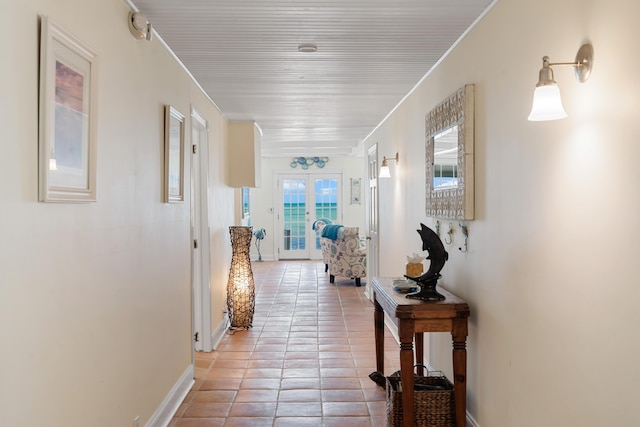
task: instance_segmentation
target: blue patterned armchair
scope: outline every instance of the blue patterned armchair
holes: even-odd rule
[[[335,276],[351,278],[355,279],[356,286],[361,286],[361,278],[366,276],[366,248],[360,247],[359,231],[358,227],[341,227],[336,240],[332,240],[325,237],[321,238],[321,243],[324,257],[325,247],[328,254],[328,267],[330,275],[330,283],[335,283]]]

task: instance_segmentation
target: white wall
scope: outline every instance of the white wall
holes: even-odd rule
[[[640,37],[640,3],[621,0],[579,0],[524,2],[516,0],[502,0],[367,141],[367,147],[378,141],[382,153],[400,151],[402,176],[380,184],[381,222],[381,274],[399,275],[404,267],[404,256],[419,249],[418,223],[435,224],[424,212],[424,178],[424,116],[432,107],[467,82],[476,84],[476,220],[469,223],[469,252],[465,255],[456,249],[462,242],[458,226],[454,244],[447,247],[450,255],[440,283],[468,301],[471,311],[468,347],[468,410],[481,427],[592,427],[637,425],[640,341],[634,327],[640,323],[638,253],[640,194],[638,95],[640,83],[633,71],[640,66],[640,57],[634,54],[636,42]],[[559,62],[573,60],[580,45],[587,39],[594,43],[595,61],[592,78],[585,84],[577,83],[570,68],[554,69],[569,117],[563,121],[534,123],[526,120],[543,55]],[[450,337],[445,334],[431,334],[430,357],[432,365],[451,374]]]
[[[190,132],[189,112],[192,105],[210,122],[210,200],[213,207],[210,214],[213,299],[221,320],[222,287],[229,258],[228,238],[221,240],[233,217],[233,191],[223,185],[224,122],[218,111],[156,40],[149,43],[134,40],[127,27],[128,7],[120,0],[86,1],[78,0],[5,0],[1,5],[0,24],[2,66],[0,70],[0,126],[2,130],[0,168],[3,195],[0,202],[0,379],[0,426],[131,426],[136,415],[144,426],[191,363],[190,220],[189,161],[186,166],[186,201],[179,204],[162,204],[163,150],[163,106],[170,103],[187,116],[187,144]],[[97,51],[99,63],[97,202],[86,204],[38,203],[38,14],[46,15]]]
[[[361,157],[330,157],[323,170],[313,165],[306,171],[298,167],[294,169],[290,167],[291,158],[262,157],[262,187],[250,189],[250,204],[251,224],[255,229],[266,228],[267,236],[263,241],[260,248],[263,259],[268,260],[277,260],[277,244],[275,233],[277,226],[277,200],[278,194],[274,184],[279,172],[294,172],[302,174],[308,172],[341,172],[343,179],[342,199],[343,217],[343,224],[351,226],[356,226],[360,228],[360,235],[366,235],[366,229],[364,225],[364,198],[360,204],[350,204],[350,179],[360,177],[362,197],[366,194],[365,187],[366,171]],[[252,259],[257,259],[257,250],[252,243]]]

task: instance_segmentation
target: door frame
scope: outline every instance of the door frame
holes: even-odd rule
[[[192,310],[192,335],[194,351],[209,352],[213,350],[212,336],[210,270],[210,254],[208,210],[208,142],[209,128],[208,123],[192,105],[191,110],[191,227],[191,262]],[[198,342],[194,339],[198,333]]]
[[[367,232],[368,247],[367,260],[367,276],[368,278],[365,293],[369,299],[373,300],[373,296],[371,292],[370,280],[379,274],[379,181],[379,166],[377,144],[373,144],[367,151],[367,170],[368,186],[365,197],[366,203],[366,212],[365,217]]]
[[[282,250],[283,232],[283,221],[281,221],[282,209],[282,204],[280,198],[281,190],[279,184],[282,177],[286,178],[287,176],[296,177],[304,176],[307,180],[317,176],[334,175],[338,176],[338,202],[340,206],[338,213],[338,222],[342,223],[344,215],[344,199],[343,195],[344,189],[344,171],[341,169],[323,169],[317,171],[301,170],[275,170],[273,176],[273,186],[276,190],[273,194],[274,199],[273,204],[276,208],[275,228],[276,232],[274,236],[274,240],[276,252],[276,259],[290,259],[288,258],[281,258]],[[307,223],[308,233],[314,218],[307,217]],[[316,236],[314,232],[312,239],[308,239],[310,244],[315,245],[315,240]],[[309,248],[309,259],[311,259],[311,251]],[[321,254],[318,259],[322,259]]]

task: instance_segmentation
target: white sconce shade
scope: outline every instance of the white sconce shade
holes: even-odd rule
[[[582,83],[586,82],[590,77],[593,64],[593,48],[591,44],[587,43],[581,46],[573,62],[565,62],[551,63],[548,56],[543,56],[543,66],[540,70],[539,75],[539,79],[534,93],[532,109],[528,117],[528,121],[546,121],[562,119],[567,117],[567,114],[563,107],[559,89],[555,81],[552,66],[570,66],[574,67],[575,75],[577,80]]]
[[[563,107],[559,89],[557,85],[546,85],[536,87],[534,93],[532,109],[528,117],[528,121],[546,121],[562,119],[567,117],[567,114]]]
[[[56,171],[57,169],[57,163],[53,148],[51,149],[49,161],[49,170],[52,171]]]
[[[379,173],[378,178],[391,178],[390,171],[388,164],[388,161],[393,159],[397,162],[395,163],[398,164],[399,158],[399,154],[397,153],[396,152],[395,157],[391,158],[387,159],[389,158],[383,157],[383,159],[382,164]]]
[[[379,178],[389,178],[391,177],[390,172],[390,170],[386,159],[384,159],[379,173]]]

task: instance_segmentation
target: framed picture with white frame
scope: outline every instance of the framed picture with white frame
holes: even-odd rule
[[[97,120],[98,57],[95,51],[47,17],[43,15],[40,19],[41,28],[39,92],[39,200],[43,202],[96,202]]]
[[[168,105],[165,108],[165,202],[172,203],[184,202],[184,160],[185,116],[172,106]]]

